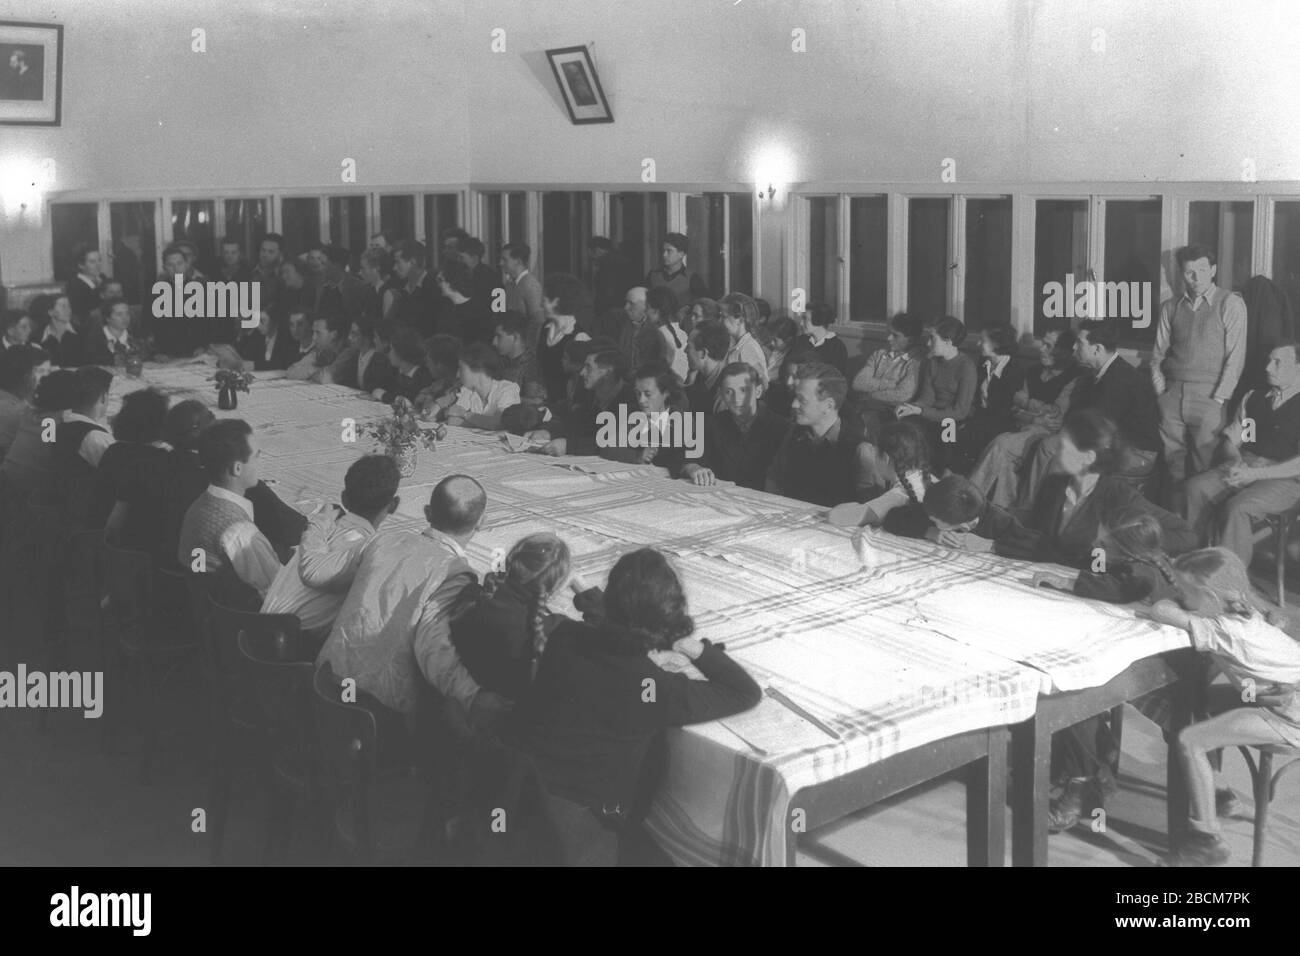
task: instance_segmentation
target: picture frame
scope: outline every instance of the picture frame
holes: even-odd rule
[[[578,125],[601,123],[612,123],[614,119],[589,52],[585,45],[545,50],[572,123]]]
[[[43,126],[61,126],[63,25],[0,20],[0,125]]]

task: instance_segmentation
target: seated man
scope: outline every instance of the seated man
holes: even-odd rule
[[[745,363],[732,363],[721,370],[718,389],[724,409],[710,413],[704,433],[703,455],[695,462],[686,461],[680,476],[699,485],[712,485],[718,480],[735,482],[743,487],[761,490],[764,486],[767,473],[790,428],[790,421],[773,413],[760,401],[765,390],[764,375]]]
[[[83,530],[102,526],[102,521],[95,521],[95,509],[98,464],[114,440],[106,425],[108,396],[114,378],[108,370],[95,366],[85,366],[76,369],[71,406],[56,426],[53,458],[55,495],[72,530]]]
[[[181,524],[177,558],[184,569],[215,576],[212,594],[219,602],[242,609],[256,610],[282,567],[274,547],[254,522],[254,505],[244,495],[258,484],[258,460],[260,452],[247,421],[227,419],[210,424],[198,439],[198,457],[210,483],[186,511]]]
[[[596,455],[619,450],[600,448],[597,442],[601,413],[608,411],[617,414],[618,407],[623,404],[631,411],[638,407],[636,394],[626,379],[629,373],[626,355],[614,349],[604,349],[588,355],[579,375],[584,389],[562,420],[549,422],[542,428],[528,434],[529,439],[549,439],[537,452],[551,456],[576,455]]]
[[[426,679],[449,697],[474,705],[476,695],[461,682],[469,677],[459,665],[450,640],[450,609],[463,588],[477,580],[463,549],[479,528],[487,500],[480,483],[465,475],[452,475],[442,480],[434,489],[424,513],[429,524],[422,532],[404,531],[376,536],[333,573],[318,580],[320,588],[351,586],[316,662],[318,666],[328,662],[339,679],[353,678],[357,687],[414,724]]]
[[[543,404],[547,399],[544,381],[535,350],[528,342],[528,319],[521,313],[506,312],[496,320],[492,344],[501,359],[500,378],[515,383],[522,394],[526,392],[538,398]]]
[[[92,332],[87,336],[83,356],[83,363],[89,365],[114,365],[116,356],[139,351],[143,345],[129,334],[131,320],[130,305],[124,301],[119,299],[106,303],[104,307],[105,322],[99,332]]]
[[[689,335],[687,347],[688,371],[685,388],[688,401],[693,410],[706,412],[720,408],[717,387],[721,372],[727,364],[725,360],[730,347],[730,334],[719,320],[705,320],[694,327]]]
[[[499,378],[499,358],[492,348],[479,341],[467,346],[460,352],[459,373],[460,388],[434,401],[435,416],[444,419],[448,424],[493,430],[500,428],[502,412],[520,403],[520,389],[515,382]]]
[[[768,471],[764,490],[827,507],[850,501],[866,502],[874,489],[870,479],[873,462],[870,446],[849,435],[841,423],[840,410],[848,391],[848,384],[843,374],[833,367],[821,363],[811,362],[799,366],[793,392],[792,410],[794,427],[787,432]]]
[[[433,377],[426,363],[427,354],[424,342],[415,328],[399,328],[391,339],[389,359],[397,373],[391,377],[389,387],[377,389],[372,394],[387,404],[391,404],[400,396],[416,404],[422,390],[432,384]]]
[[[332,590],[319,586],[319,582],[331,581],[340,567],[347,566],[376,532],[381,524],[398,506],[399,470],[395,461],[387,455],[367,455],[354,462],[345,475],[341,509],[327,508],[310,521],[295,554],[277,575],[261,607],[261,612],[269,614],[292,613],[300,619],[304,633],[320,642],[327,636],[346,597],[346,590],[338,587]]]
[[[1125,479],[1142,479],[1152,474],[1161,443],[1157,400],[1149,379],[1118,355],[1118,324],[1113,320],[1083,320],[1076,331],[1075,356],[1084,373],[1075,385],[1070,404],[1071,414],[1092,408],[1118,425],[1124,448],[1121,459],[1114,467],[1112,474]],[[1042,440],[1031,459],[1028,476],[1019,489],[1018,507],[1026,511],[1034,501],[1043,478],[1049,471],[1059,470],[1055,462],[1061,447],[1060,434]]]
[[[1217,518],[1220,526],[1220,544],[1237,554],[1248,568],[1253,555],[1252,523],[1267,514],[1285,511],[1300,501],[1300,368],[1297,364],[1299,346],[1281,345],[1270,351],[1266,371],[1269,389],[1256,389],[1246,394],[1237,419],[1224,432],[1223,441],[1226,463],[1192,478],[1187,483],[1188,520],[1199,532],[1203,524]]]

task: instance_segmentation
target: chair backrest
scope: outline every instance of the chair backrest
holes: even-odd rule
[[[300,769],[311,787],[317,779],[318,750],[312,699],[315,666],[313,662],[296,659],[288,650],[287,634],[291,631],[281,619],[293,615],[257,615],[265,620],[256,627],[241,628],[237,638],[243,664],[251,679],[259,706],[278,753],[290,765]]]
[[[313,700],[321,769],[327,790],[338,807],[350,799],[353,807],[357,838],[362,847],[370,847],[369,804],[369,787],[378,755],[378,722],[374,713],[362,704],[343,700],[344,688],[327,660],[317,667],[313,681]]]
[[[106,610],[119,628],[144,628],[155,608],[152,556],[145,552],[119,548],[107,539],[104,543],[103,584],[107,599]]]
[[[302,638],[300,620],[293,614],[268,615],[238,610],[224,605],[209,593],[207,597],[209,636],[209,644],[216,673],[235,679],[243,673],[242,658],[239,641],[241,633],[246,632],[255,635],[260,647],[264,641],[273,660],[290,661],[298,659]],[[190,575],[191,580],[200,575]]]

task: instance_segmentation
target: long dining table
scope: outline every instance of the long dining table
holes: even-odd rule
[[[765,689],[762,704],[747,714],[669,732],[664,775],[645,825],[669,857],[683,865],[793,865],[800,835],[917,784],[966,768],[968,864],[1003,864],[1008,740],[1014,741],[1013,860],[1041,865],[1047,860],[1045,820],[1050,732],[1177,680],[1173,661],[1190,646],[1184,632],[1135,617],[1132,610],[1029,586],[1035,566],[990,555],[957,552],[867,529],[839,529],[826,523],[824,508],[725,483],[705,488],[669,479],[663,469],[586,457],[553,458],[511,450],[498,434],[452,427],[434,450],[419,452],[415,473],[402,481],[400,507],[380,533],[418,528],[432,487],[447,474],[470,474],[484,486],[489,502],[482,527],[466,548],[477,571],[484,572],[523,535],[547,530],[566,539],[582,577],[600,582],[623,552],[653,546],[670,556],[683,582],[699,635],[723,644]],[[260,372],[236,410],[216,413],[251,423],[262,448],[261,471],[285,501],[307,513],[338,499],[347,466],[373,449],[359,427],[390,414],[389,408],[347,387],[307,384]],[[197,397],[215,405],[210,360],[146,366],[140,378],[116,374],[109,411],[131,390],[153,386],[176,400]],[[553,609],[573,613],[568,597]]]

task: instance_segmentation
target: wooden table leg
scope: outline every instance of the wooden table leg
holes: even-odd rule
[[[1036,717],[1012,727],[1012,861],[1015,866],[1047,866],[1047,819],[1050,795],[1051,734]]]
[[[1181,757],[1177,745],[1178,734],[1191,723],[1197,694],[1194,675],[1184,675],[1181,679],[1169,686],[1168,691],[1172,696],[1170,724],[1167,734],[1167,800],[1167,834],[1170,851],[1174,849],[1176,842],[1186,828],[1189,815],[1189,791]]]
[[[988,751],[987,756],[972,763],[967,770],[966,795],[967,865],[972,867],[1003,866],[1005,862],[1005,821],[1008,730],[1004,727],[989,728],[987,735]]]

